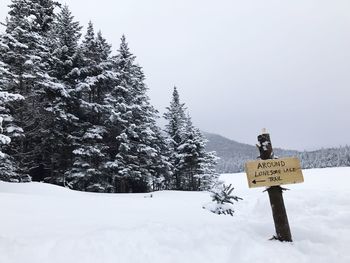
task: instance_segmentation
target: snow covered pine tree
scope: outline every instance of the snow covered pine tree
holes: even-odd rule
[[[144,192],[163,188],[165,178],[169,172],[169,164],[164,151],[166,149],[164,140],[159,129],[156,124],[157,112],[150,104],[148,96],[146,94],[147,89],[144,80],[144,75],[140,66],[135,63],[135,57],[130,51],[124,35],[121,40],[118,56],[114,57],[113,68],[118,77],[113,89],[108,98],[111,103],[111,110],[112,114],[109,119],[116,140],[115,145],[115,157],[113,161],[107,163],[106,167],[112,175],[117,192]]]
[[[55,117],[54,121],[51,123],[55,141],[52,142],[56,149],[52,154],[52,161],[54,165],[51,166],[54,176],[45,181],[61,185],[66,185],[65,176],[65,172],[72,167],[73,159],[72,152],[74,149],[74,136],[81,128],[78,116],[79,108],[77,93],[75,88],[78,83],[81,63],[81,58],[78,47],[78,42],[81,36],[81,26],[74,19],[67,5],[64,5],[58,14],[51,31],[50,46],[52,55],[51,66],[51,73],[61,84],[67,92],[62,96],[56,96],[54,103],[51,109]]]
[[[8,66],[2,61],[1,54],[8,52],[8,47],[4,43],[3,39],[1,37],[0,42],[0,180],[3,181],[15,182],[24,181],[30,181],[29,177],[21,174],[14,158],[7,153],[3,152],[5,147],[6,152],[6,146],[11,143],[11,137],[21,136],[23,130],[14,123],[12,114],[11,103],[12,102],[25,99],[21,95],[8,92],[6,89],[11,81],[12,75],[8,70]]]
[[[12,81],[8,82],[5,88],[8,92],[18,93],[24,97],[24,100],[18,101],[12,103],[14,122],[18,126],[23,128],[23,136],[14,137],[11,147],[11,152],[17,161],[22,170],[29,170],[29,168],[36,166],[40,163],[51,167],[52,163],[51,153],[53,152],[51,124],[55,117],[52,110],[56,96],[66,94],[64,87],[58,83],[56,79],[50,76],[50,69],[51,55],[49,45],[49,37],[55,16],[54,10],[58,3],[50,0],[43,1],[35,0],[12,0],[10,6],[9,17],[6,22],[6,30],[2,38],[2,43],[8,48],[8,52],[1,54],[1,62],[8,64],[8,70],[12,76]]]
[[[101,33],[95,36],[94,30],[92,22],[89,22],[86,35],[80,48],[79,54],[81,54],[81,64],[78,70],[80,79],[75,88],[74,95],[79,106],[77,110],[77,115],[79,122],[74,123],[78,128],[72,134],[74,148],[73,153],[73,166],[70,170],[66,172],[67,180],[72,188],[79,190],[97,192],[113,192],[113,187],[109,179],[106,174],[102,173],[103,167],[107,160],[107,152],[109,147],[105,141],[107,130],[104,123],[104,114],[106,111],[106,106],[104,100],[104,96],[108,90],[107,79],[108,61],[111,50],[111,46],[106,42]]]
[[[173,168],[171,181],[169,184],[171,189],[180,190],[192,190],[190,191],[206,190],[210,189],[215,183],[217,181],[218,175],[215,170],[215,167],[217,158],[214,152],[206,152],[205,148],[206,142],[205,138],[199,130],[193,126],[190,116],[184,111],[186,111],[185,104],[181,103],[179,98],[179,94],[176,87],[174,88],[172,100],[164,116],[168,123],[165,130],[168,136],[168,141],[170,152],[170,160]]]

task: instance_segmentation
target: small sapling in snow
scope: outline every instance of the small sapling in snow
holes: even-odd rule
[[[228,185],[221,184],[214,187],[211,191],[212,203],[207,204],[203,208],[220,215],[220,214],[229,215],[233,216],[234,211],[233,206],[233,201],[239,202],[237,201],[242,200],[244,199],[231,194],[234,189],[234,187],[232,187],[232,184]]]

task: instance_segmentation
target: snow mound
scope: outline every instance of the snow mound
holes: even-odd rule
[[[50,196],[54,196],[69,195],[74,194],[74,191],[72,191],[66,188],[50,184],[34,182],[28,183],[20,183],[22,184],[15,183],[11,183],[1,182],[0,180],[0,194],[6,193],[13,194],[37,195]]]

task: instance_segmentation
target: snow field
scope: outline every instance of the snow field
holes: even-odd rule
[[[168,191],[153,193],[153,198],[148,194],[97,194],[77,192],[51,185],[37,183],[19,184],[0,183],[0,263],[30,263],[111,262],[130,263],[137,262],[164,263],[171,262],[178,263],[189,262],[193,263],[212,262],[247,262],[251,263],[268,262],[300,263],[307,262],[335,262],[346,263],[350,262],[350,168],[304,170],[305,183],[287,186],[291,191],[285,192],[284,198],[294,242],[290,244],[267,240],[274,234],[274,226],[267,193],[263,193],[264,188],[249,189],[245,174],[222,175],[222,179],[227,183],[232,183],[235,187],[234,193],[245,200],[235,204],[236,212],[233,217],[213,214],[201,207],[211,200],[209,193]]]

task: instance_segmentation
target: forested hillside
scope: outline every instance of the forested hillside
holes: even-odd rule
[[[249,160],[257,159],[259,154],[258,149],[254,146],[237,142],[216,134],[208,133],[204,133],[208,141],[207,146],[207,150],[216,152],[219,158],[217,168],[218,172],[225,173],[240,172],[244,170],[244,163]],[[302,152],[290,150],[286,150],[277,148],[274,149],[275,155],[279,157],[297,156],[301,159],[302,167],[307,169],[312,168],[341,167],[350,166],[350,147],[346,146],[344,147],[324,149],[313,151],[309,151]]]

